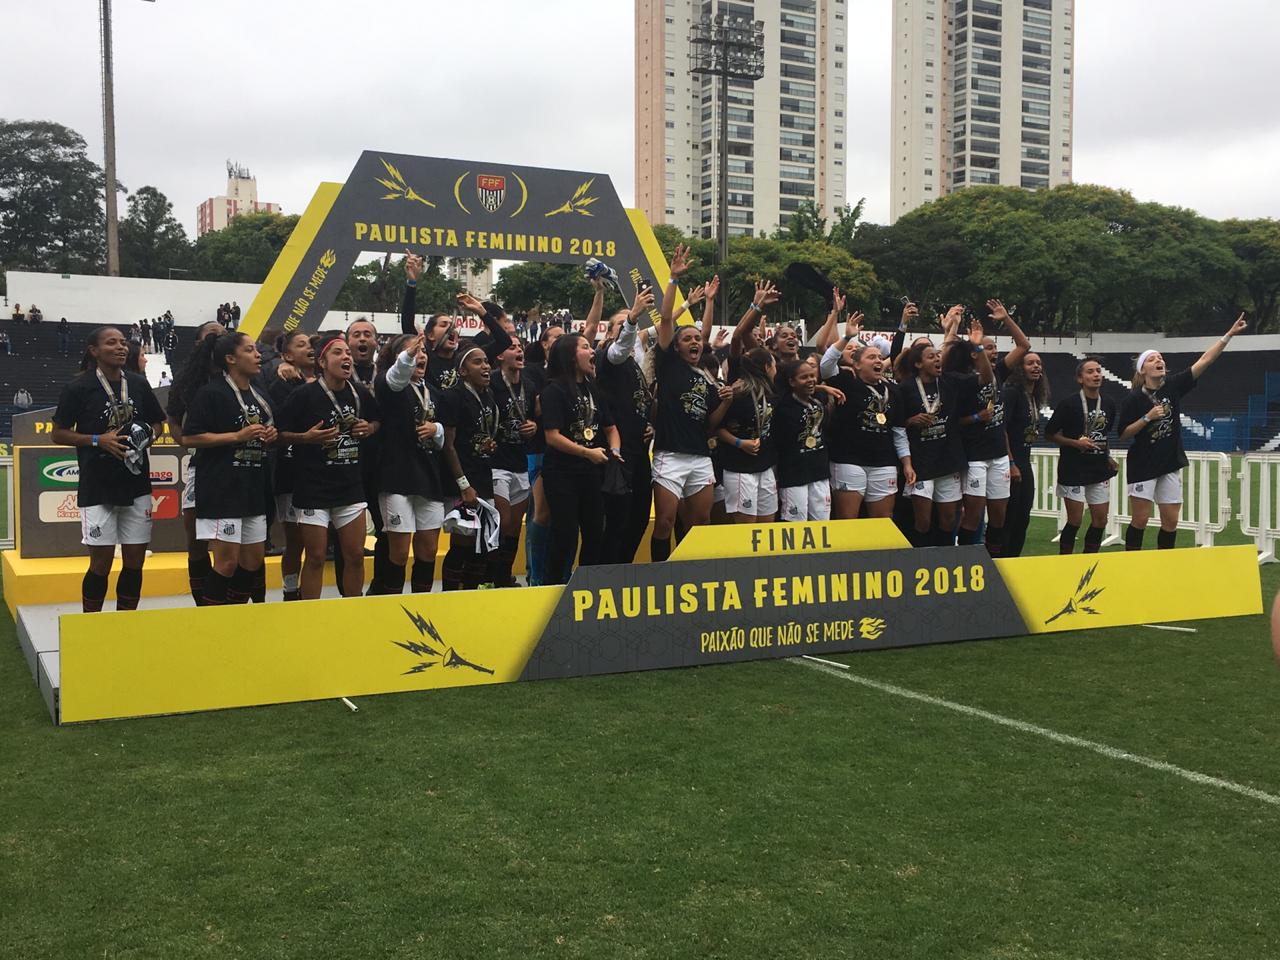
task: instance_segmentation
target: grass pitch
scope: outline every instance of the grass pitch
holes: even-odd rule
[[[1274,858],[1280,846],[1280,806],[780,661],[360,699],[358,714],[328,702],[54,729],[27,671],[6,612],[0,619],[0,957],[897,958],[1272,958],[1280,954]],[[1280,672],[1273,663],[1264,617],[1195,624],[1196,634],[1133,628],[834,657],[859,675],[1280,795]],[[1032,550],[1051,551],[1049,522],[1033,522]],[[1264,599],[1280,586],[1280,568],[1263,569]],[[1152,583],[1152,590],[1194,589],[1194,585]]]

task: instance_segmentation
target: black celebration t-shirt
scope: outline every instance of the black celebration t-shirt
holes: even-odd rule
[[[1031,446],[1040,439],[1040,430],[1041,420],[1039,411],[1034,401],[1020,384],[1007,382],[1002,391],[1002,400],[1005,417],[1005,428],[1010,451],[1015,461],[1022,465],[1029,463]]]
[[[1170,415],[1145,425],[1134,438],[1128,454],[1127,467],[1127,482],[1134,483],[1150,480],[1180,470],[1188,464],[1182,441],[1180,420],[1182,398],[1194,388],[1197,382],[1192,370],[1189,368],[1167,378],[1163,385],[1152,391],[1141,388],[1130,392],[1124,400],[1118,415],[1118,423],[1121,430],[1140,419],[1159,402],[1168,406]]]
[[[638,459],[645,449],[644,432],[649,423],[654,396],[653,390],[632,355],[619,364],[613,364],[608,359],[606,349],[599,349],[596,356],[596,384],[602,390],[615,417],[624,458],[630,461]]]
[[[607,400],[595,382],[590,379],[577,384],[577,390],[568,390],[565,384],[555,381],[548,382],[541,392],[543,426],[545,430],[557,430],[564,436],[579,446],[607,449],[606,428],[615,425]],[[584,471],[594,466],[584,458],[562,452],[548,444],[544,461],[544,471],[550,475],[558,471]]]
[[[448,391],[459,383],[455,357],[444,357],[436,353],[431,353],[428,357],[428,364],[425,378],[440,392]]]
[[[477,394],[466,383],[460,383],[442,394],[440,408],[442,423],[455,429],[454,448],[464,475],[480,498],[490,501],[493,497],[492,466],[497,447],[499,409],[491,390],[487,387]],[[453,482],[454,478],[445,475],[446,484]]]
[[[1116,422],[1116,404],[1104,396],[1090,400],[1078,392],[1064,398],[1057,403],[1045,431],[1048,438],[1060,434],[1067,438],[1078,439],[1087,435],[1100,449],[1085,451],[1065,445],[1061,447],[1058,465],[1058,482],[1065,486],[1085,485],[1103,482],[1116,474],[1110,463],[1108,436],[1113,430]],[[1088,406],[1087,424],[1084,403]]]
[[[961,395],[970,387],[970,380],[976,381],[976,376],[947,372],[929,384],[914,378],[905,381],[899,388],[903,424],[922,413],[933,413],[934,423],[922,428],[906,426],[913,468],[919,481],[930,480],[962,472],[967,468],[967,462],[957,420]],[[927,402],[921,399],[922,389]]]
[[[325,509],[365,502],[362,472],[362,444],[350,434],[356,420],[379,421],[381,416],[374,397],[363,387],[349,383],[334,393],[334,402],[327,396],[319,379],[294,390],[280,418],[279,428],[292,433],[305,433],[319,422],[325,428],[337,426],[340,434],[323,444],[299,443],[294,446],[294,483],[293,502],[296,509]]]
[[[973,462],[998,459],[1008,455],[1004,424],[1004,409],[1002,390],[1004,364],[998,362],[993,369],[995,375],[992,383],[980,384],[976,376],[961,402],[960,416],[972,416],[983,408],[990,407],[993,412],[988,422],[976,421],[960,428],[967,460]]]
[[[493,459],[492,468],[516,472],[526,473],[528,468],[527,443],[520,435],[519,428],[525,421],[534,419],[534,390],[522,370],[514,384],[509,384],[501,372],[494,370],[490,381],[491,389],[499,409],[498,447]]]
[[[761,393],[754,394],[748,389],[736,394],[720,426],[738,440],[761,440],[759,451],[755,456],[728,442],[721,441],[716,447],[724,470],[735,473],[760,473],[773,468],[777,462],[777,454],[772,433],[772,424],[774,412],[774,401],[771,396]]]
[[[261,439],[242,443],[198,448],[194,457],[199,479],[196,488],[196,517],[204,519],[224,519],[260,516],[268,513],[271,484],[267,446]],[[250,391],[239,391],[241,401],[237,401],[235,388],[222,377],[215,377],[197,392],[186,415],[185,435],[235,433],[252,424],[270,424],[274,420],[270,403],[258,390],[259,398]]]
[[[277,494],[293,494],[295,460],[293,445],[281,444],[276,449],[274,477],[274,489]],[[283,415],[291,395],[306,384],[303,379],[287,380],[277,377],[271,383],[268,397],[273,409]],[[277,429],[284,429],[281,425],[277,424]]]
[[[121,381],[107,382],[112,391],[109,398],[94,370],[78,375],[64,387],[53,416],[54,425],[88,435],[107,433],[135,422],[153,427],[164,422],[165,415],[145,376],[123,371]],[[87,445],[76,448],[79,469],[78,502],[80,507],[100,505],[131,505],[135,499],[151,492],[149,461],[144,453],[139,474],[132,473],[123,462],[100,448]],[[123,400],[123,388],[127,384],[128,400]]]
[[[719,405],[718,388],[702,371],[686,362],[678,353],[674,340],[666,349],[656,346],[657,392],[657,410],[655,422],[655,450],[692,455],[710,456],[708,422],[710,413]]]
[[[375,394],[383,419],[379,434],[383,438],[379,450],[378,483],[379,492],[421,497],[430,500],[444,500],[444,466],[442,456],[442,442],[437,442],[437,438],[420,439],[416,431],[419,426],[429,422],[436,423],[438,432],[445,429],[440,420],[440,394],[429,381],[408,384],[400,391],[392,390],[384,374],[379,374],[375,386]]]
[[[802,486],[829,478],[829,462],[826,438],[826,406],[817,399],[802,401],[789,391],[775,399],[771,429],[777,455],[777,479],[779,488]]]
[[[835,407],[829,432],[830,456],[832,462],[870,467],[897,466],[898,460],[893,440],[893,427],[902,425],[902,406],[896,385],[888,381],[869,385],[848,370],[842,370],[825,382],[845,393],[846,401]]]

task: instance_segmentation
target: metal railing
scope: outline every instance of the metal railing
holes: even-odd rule
[[[1276,545],[1280,538],[1280,453],[1251,452],[1243,455],[1238,476],[1240,483],[1240,510],[1237,514],[1242,532],[1254,539],[1260,564],[1276,562]]]
[[[1230,495],[1231,459],[1227,454],[1216,452],[1188,452],[1189,465],[1182,471],[1184,501],[1178,529],[1194,530],[1196,546],[1213,546],[1215,535],[1223,532],[1233,517],[1233,509]],[[1065,522],[1065,507],[1056,494],[1057,468],[1060,451],[1057,447],[1036,447],[1031,451],[1036,477],[1036,487],[1031,516],[1053,518],[1060,524]],[[1127,482],[1127,451],[1113,450],[1110,455],[1118,462],[1119,472],[1111,483],[1109,516],[1104,543],[1108,545],[1123,541],[1123,529],[1130,521],[1129,500],[1125,493]],[[1275,456],[1276,463],[1280,465],[1280,456]]]
[[[0,539],[0,550],[14,549],[16,541],[15,481],[14,460],[13,456],[0,457],[0,469],[4,474],[5,504],[5,522]]]

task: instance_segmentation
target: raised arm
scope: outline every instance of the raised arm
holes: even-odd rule
[[[1198,379],[1208,367],[1214,363],[1221,355],[1232,338],[1246,329],[1248,325],[1243,312],[1229,330],[1200,357],[1191,367],[1193,377]]]
[[[597,277],[593,277],[589,281],[594,289],[593,300],[584,323],[583,335],[594,348],[599,326],[602,317],[605,292],[605,286],[604,281]]]
[[[397,393],[403,391],[411,381],[414,373],[418,355],[424,350],[424,338],[422,334],[418,334],[414,341],[407,344],[394,363],[387,371],[385,380],[388,388],[392,391]]]
[[[652,290],[646,288],[640,292],[630,310],[616,340],[610,343],[606,351],[606,358],[611,365],[620,365],[633,355],[638,329],[638,318],[652,309],[654,302]]]
[[[959,339],[959,328],[964,312],[964,306],[958,304],[951,307],[945,315],[939,315],[938,321],[944,333],[943,344]]]
[[[848,342],[859,334],[864,315],[860,312],[855,312],[846,320],[844,335],[830,345],[821,358],[819,372],[822,379],[829,379],[835,376],[839,371],[839,361]]]
[[[780,293],[770,281],[758,281],[756,285],[752,301],[749,305],[735,328],[730,347],[730,356],[737,356],[745,352],[744,346],[749,336],[756,326],[764,320],[764,309],[780,299]]]
[[[837,286],[832,288],[832,307],[824,323],[815,336],[815,347],[820,351],[825,351],[836,338],[836,329],[839,317],[845,306],[846,301]]]
[[[909,302],[904,305],[899,325],[892,338],[889,359],[891,366],[904,348],[909,325],[912,320],[918,319],[919,310],[916,304]]]
[[[418,333],[414,317],[416,305],[416,289],[424,264],[424,257],[413,254],[406,248],[405,270],[406,274],[406,284],[401,309],[401,324],[402,332],[408,334]]]
[[[657,330],[657,342],[660,349],[666,350],[674,339],[675,326],[673,313],[679,279],[688,271],[690,264],[689,248],[685,245],[677,245],[673,254],[670,266],[671,277],[664,293]]]
[[[987,300],[987,306],[995,320],[1002,323],[1014,342],[1014,348],[1006,353],[1002,359],[1007,369],[1013,370],[1020,364],[1022,359],[1031,349],[1031,342],[999,299]]]
[[[714,325],[715,301],[719,286],[719,278],[717,274],[704,286],[700,288],[701,292],[701,299],[705,299],[705,305],[702,316],[700,330],[703,343],[708,345],[711,341],[711,333]],[[693,297],[699,290],[695,290],[690,297],[690,303],[696,302]]]
[[[491,364],[512,345],[513,341],[501,323],[502,313],[496,306],[491,304],[487,306],[469,294],[464,293],[457,295],[457,303],[462,310],[479,315],[490,334],[492,339],[483,349]]]

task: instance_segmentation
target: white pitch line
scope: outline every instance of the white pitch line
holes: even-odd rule
[[[1196,784],[1221,789],[1275,806],[1280,806],[1280,797],[1242,784],[1190,770],[1166,762],[1135,754],[1100,743],[1065,734],[1030,723],[854,674],[847,665],[808,656],[801,659],[793,658],[790,662],[876,690],[986,720],[1018,731],[1043,737],[1057,743],[1085,749],[1114,760],[1132,763],[1154,770],[1171,774]]]
[[[1147,628],[1174,632],[1193,633],[1198,633],[1197,628],[1182,627],[1170,625],[1158,624],[1142,624],[1142,626]]]

